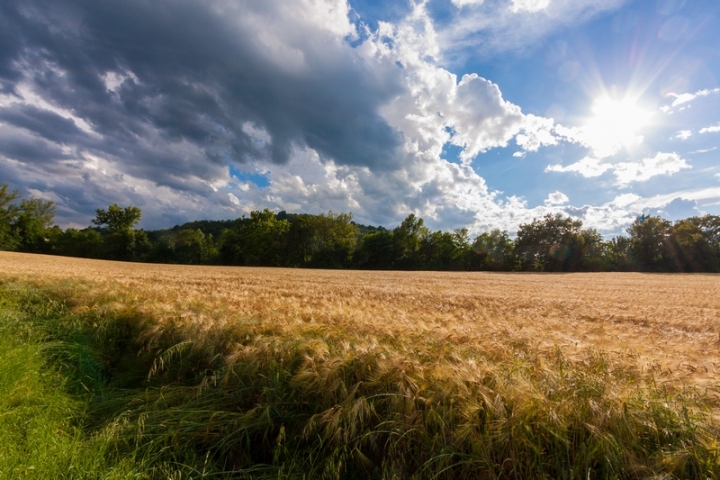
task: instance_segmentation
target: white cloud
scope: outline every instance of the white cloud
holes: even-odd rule
[[[518,225],[552,212],[581,218],[588,226],[610,232],[630,223],[642,198],[627,193],[604,205],[573,207],[565,194],[557,190],[535,207],[519,196],[503,197],[501,192],[493,191],[469,164],[483,152],[515,142],[519,147],[516,158],[568,138],[594,150],[585,158],[569,166],[549,165],[545,171],[574,172],[593,178],[611,170],[629,182],[689,168],[683,159],[645,159],[640,165],[652,173],[635,172],[632,162],[615,166],[604,161],[588,130],[557,127],[552,119],[522,113],[520,107],[504,99],[499,86],[475,73],[458,77],[441,66],[448,33],[435,30],[422,2],[415,3],[411,15],[396,25],[380,22],[378,32],[370,32],[356,49],[343,42],[345,37],[358,38],[349,18],[347,1],[301,0],[290,5],[280,0],[266,0],[243,17],[237,5],[229,1],[212,4],[225,18],[236,19],[238,29],[254,42],[248,47],[284,71],[292,72],[313,88],[331,83],[316,82],[312,68],[320,57],[343,66],[359,65],[352,73],[365,76],[358,86],[371,90],[395,82],[387,92],[360,92],[372,101],[375,95],[384,99],[379,113],[401,140],[397,163],[385,169],[373,164],[345,162],[299,141],[290,145],[286,162],[273,163],[259,154],[248,159],[236,159],[222,150],[209,161],[201,144],[170,140],[159,128],[136,131],[144,162],[130,162],[119,157],[70,148],[24,133],[30,143],[57,147],[58,157],[42,165],[1,158],[0,179],[9,172],[39,192],[55,192],[62,211],[58,220],[84,218],[79,215],[109,202],[142,206],[146,225],[156,227],[196,218],[232,218],[255,209],[269,208],[300,212],[351,211],[359,222],[393,226],[410,212],[423,216],[433,228],[451,229],[465,224],[474,232],[500,227],[514,233]],[[565,23],[575,22],[622,4],[622,0],[555,0],[535,1],[453,0],[468,13],[467,32],[500,32],[501,49],[526,43]],[[235,116],[243,140],[260,153],[278,143],[279,135],[259,117]],[[228,160],[245,161],[242,170],[263,172],[270,185],[263,188],[228,174]],[[130,72],[104,74],[104,87],[119,94],[132,84]],[[463,164],[457,165],[440,158],[447,143],[460,147]],[[499,25],[479,24],[482,9],[500,6]],[[67,119],[83,120],[68,109],[56,111]],[[334,114],[342,120],[344,110],[324,112],[316,105],[318,115]],[[225,132],[221,123],[215,131],[220,143]],[[208,89],[209,98],[221,91]],[[619,148],[616,140],[608,151]],[[330,102],[322,108],[334,108]]]
[[[708,153],[717,150],[717,147],[711,147],[713,148],[706,149],[702,149],[690,152],[688,153],[693,154],[699,154]]]
[[[675,107],[689,102],[699,97],[704,97],[716,93],[720,93],[720,88],[716,88],[714,89],[706,89],[700,90],[694,93],[684,93],[680,94],[674,93],[668,93],[667,96],[675,98],[675,99],[670,106]]]
[[[557,205],[561,205],[565,204],[569,202],[569,198],[563,193],[559,191],[555,191],[557,192],[550,193],[548,197],[544,202],[545,205],[550,206]]]
[[[684,141],[685,140],[689,139],[693,134],[691,130],[681,130],[676,133],[676,134],[674,138],[676,138]]]
[[[503,99],[502,93],[496,84],[475,74],[467,74],[458,80],[456,75],[437,65],[434,60],[439,57],[440,50],[434,28],[425,10],[425,5],[421,3],[415,6],[411,15],[397,26],[383,23],[364,49],[369,59],[380,57],[402,65],[405,73],[406,91],[383,109],[384,115],[391,125],[404,134],[406,152],[417,155],[429,154],[439,155],[446,142],[461,148],[460,158],[467,165],[479,154],[496,147],[505,147],[514,137],[517,144],[526,151],[537,151],[541,146],[558,144],[552,119],[523,114],[519,107]]]
[[[639,182],[648,180],[653,177],[659,175],[671,175],[678,172],[683,169],[691,168],[689,164],[676,153],[659,153],[653,158],[648,158],[644,159],[640,162],[632,162],[620,163],[613,166],[614,173],[619,186],[626,186],[633,182]]]
[[[237,206],[241,206],[240,200],[232,193],[227,193],[227,195],[229,199],[231,202],[232,203]]]
[[[716,125],[703,128],[700,131],[701,134],[708,133],[713,133],[720,132],[720,124]]]
[[[551,2],[550,0],[512,0],[512,3],[510,9],[513,13],[524,12],[528,12],[532,13],[540,11],[547,9]]]
[[[550,165],[546,167],[545,172],[575,172],[585,177],[597,177],[614,167],[608,163],[602,163],[601,159],[593,157],[586,157],[577,162],[564,167],[559,164]]]
[[[586,157],[575,163],[565,166],[559,164],[549,165],[544,172],[575,172],[587,178],[599,176],[610,170],[615,174],[617,185],[624,187],[633,182],[645,181],[655,176],[662,175],[671,175],[683,169],[692,168],[676,153],[658,153],[654,158],[646,158],[638,162],[605,163],[600,159],[592,157]]]
[[[511,49],[523,48],[552,33],[559,28],[566,25],[578,25],[598,14],[616,9],[628,0],[512,0],[508,6],[508,1],[498,1],[452,0],[457,7],[462,7],[439,33],[439,41],[445,51],[455,55],[463,55],[468,46],[475,53],[495,53]]]
[[[483,4],[485,0],[451,0],[453,4],[457,7],[461,7],[469,5],[481,5]]]

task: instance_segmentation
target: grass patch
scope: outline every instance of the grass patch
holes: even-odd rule
[[[0,281],[1,340],[0,348],[0,443],[10,446],[0,452],[0,474],[8,478],[353,478],[469,479],[474,478],[720,478],[718,431],[711,423],[704,397],[695,391],[669,392],[643,381],[634,370],[618,365],[598,351],[580,361],[565,359],[560,349],[544,357],[519,345],[506,355],[420,337],[375,338],[350,330],[301,322],[291,326],[263,318],[223,317],[210,322],[200,320],[217,314],[197,306],[194,318],[148,312],[140,293],[127,288],[94,289],[86,284],[63,281],[38,286]]]

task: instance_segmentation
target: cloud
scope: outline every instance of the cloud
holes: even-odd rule
[[[558,164],[548,165],[544,172],[575,172],[587,178],[597,177],[608,171],[612,171],[616,178],[616,185],[624,187],[633,182],[646,181],[653,177],[660,175],[671,175],[683,169],[692,168],[676,153],[658,153],[654,158],[646,158],[638,162],[632,162],[608,163],[594,157],[586,157],[575,163],[565,166]]]
[[[186,0],[156,3],[142,0],[85,2],[78,0],[9,0],[0,7],[0,22],[4,27],[0,52],[0,179],[56,201],[60,225],[87,225],[96,208],[112,203],[139,205],[143,210],[143,226],[156,228],[199,218],[232,218],[262,208],[300,212],[351,211],[359,222],[392,226],[411,212],[423,216],[431,227],[448,229],[466,225],[473,233],[498,227],[514,232],[518,225],[552,212],[583,218],[587,225],[610,230],[632,221],[632,207],[620,202],[574,208],[562,192],[549,190],[545,201],[533,206],[521,197],[492,190],[474,168],[485,162],[484,151],[516,145],[518,156],[567,140],[579,141],[549,118],[528,114],[504,97],[499,85],[477,74],[456,75],[443,66],[448,32],[436,30],[423,2],[414,3],[408,16],[393,24],[380,22],[375,30],[348,21],[349,5],[345,0],[250,0],[246,2]],[[498,48],[511,48],[514,34],[527,27],[530,36],[516,39],[518,46],[563,24],[583,19],[621,4],[621,0],[606,2],[555,0],[546,4],[502,1],[457,2],[475,22],[483,9],[498,13],[499,25],[483,27],[485,33],[501,32]],[[593,154],[570,166],[550,165],[546,171],[573,171],[593,177],[616,169]],[[461,164],[450,163],[441,157],[448,144],[459,148]],[[251,182],[252,172],[260,172],[265,182]],[[650,165],[665,174],[677,167]]]
[[[463,51],[470,46],[475,53],[487,55],[514,49],[523,49],[539,39],[551,34],[563,26],[580,24],[601,13],[614,10],[623,5],[628,0],[512,0],[508,2],[504,0],[452,0],[454,5],[460,8],[451,18],[443,20],[444,27],[438,33],[440,43],[445,51],[452,56],[463,55]]]
[[[523,113],[519,107],[504,99],[498,85],[474,73],[458,77],[437,64],[441,51],[434,28],[422,4],[416,4],[407,18],[395,24],[380,22],[375,32],[362,25],[359,30],[348,20],[349,4],[342,0],[300,0],[291,4],[277,0],[243,2],[182,0],[166,4],[129,0],[121,6],[108,0],[88,3],[77,0],[11,0],[0,7],[0,23],[13,26],[6,32],[0,62],[0,154],[3,178],[36,191],[56,193],[59,207],[58,220],[66,225],[87,222],[96,208],[114,202],[142,206],[145,226],[162,226],[185,219],[233,217],[263,207],[300,211],[353,211],[363,222],[393,224],[412,211],[448,228],[474,223],[478,212],[492,211],[496,222],[508,208],[469,165],[482,153],[514,141],[525,153],[559,142],[552,120]],[[462,165],[455,165],[440,158],[447,143],[461,148]],[[262,171],[269,185],[260,187],[233,171]]]
[[[545,205],[551,206],[552,205],[561,205],[569,202],[569,198],[566,195],[559,191],[549,194],[548,198],[544,201]]]
[[[691,168],[689,164],[676,153],[658,153],[654,158],[646,158],[639,162],[627,162],[619,163],[613,166],[614,173],[618,186],[626,186],[633,182],[637,182],[646,181],[655,176],[662,175],[671,175],[678,172],[683,169]]]
[[[684,141],[685,140],[689,139],[693,134],[691,130],[681,130],[676,133],[676,134],[674,138],[676,138]]]
[[[666,95],[675,99],[672,103],[670,107],[675,107],[692,101],[700,97],[704,97],[713,94],[720,93],[720,88],[713,89],[706,89],[700,90],[694,93],[684,93],[680,94],[674,93],[669,93]]]
[[[564,167],[559,164],[548,165],[545,170],[545,172],[575,172],[585,177],[598,177],[608,170],[613,168],[611,164],[606,163],[602,163],[601,159],[590,157],[586,157],[577,162]]]
[[[513,13],[524,12],[528,12],[532,13],[541,11],[547,9],[551,2],[551,0],[512,0],[512,5],[511,3],[510,9]]]
[[[543,146],[557,144],[559,138],[555,132],[553,120],[523,113],[519,107],[504,99],[498,85],[474,73],[463,75],[459,80],[456,75],[437,65],[436,60],[440,51],[436,33],[424,5],[420,3],[416,5],[408,19],[398,25],[382,23],[366,47],[369,52],[394,64],[402,65],[406,89],[382,109],[384,116],[396,130],[403,132],[406,153],[417,155],[439,155],[444,145],[448,143],[461,148],[460,159],[468,165],[478,155],[492,148],[505,147],[514,137],[517,144],[526,151],[536,151]]]
[[[699,131],[701,134],[708,133],[715,133],[720,132],[720,124],[716,125],[703,128]]]
[[[711,147],[713,148],[706,149],[702,149],[690,152],[688,153],[693,154],[697,154],[708,153],[717,150],[717,147]]]
[[[134,0],[119,5],[108,1],[85,3],[73,0],[12,2],[3,9],[4,23],[14,23],[20,28],[8,49],[14,69],[5,79],[21,78],[27,92],[60,109],[72,111],[102,137],[139,136],[152,129],[169,141],[193,143],[211,161],[241,161],[260,156],[277,163],[286,162],[293,144],[307,145],[340,163],[392,168],[397,166],[400,135],[384,122],[377,109],[399,91],[400,70],[394,65],[378,65],[370,69],[344,39],[358,35],[346,16],[350,8],[344,1],[318,2],[308,0],[295,2],[290,6],[275,2],[245,2],[242,7],[230,1],[213,2],[212,6],[189,0],[174,2],[171,7]],[[273,141],[258,149],[242,126],[249,121],[266,130]],[[20,93],[26,104],[41,108],[31,96]]]

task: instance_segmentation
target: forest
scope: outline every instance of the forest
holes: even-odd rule
[[[55,207],[53,202],[35,198],[25,198],[5,185],[0,185],[0,250],[89,258],[152,263],[400,270],[505,271],[562,272],[589,271],[700,272],[720,272],[720,216],[708,215],[671,222],[658,216],[639,215],[623,234],[606,241],[595,229],[583,228],[582,221],[558,214],[545,216],[520,226],[513,238],[508,231],[493,230],[471,237],[466,229],[457,229],[453,232],[431,231],[422,219],[411,213],[394,229],[356,224],[350,213],[298,214],[261,210],[234,220],[189,222],[169,229],[149,230],[136,229],[143,213],[138,207],[113,205],[97,209],[91,225],[83,229],[62,229],[54,223]]]

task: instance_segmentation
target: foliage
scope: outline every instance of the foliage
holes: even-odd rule
[[[53,224],[55,212],[55,204],[51,201],[46,201],[39,199],[20,199],[18,191],[9,191],[8,185],[0,185],[0,250],[15,250],[25,252],[47,253],[51,248],[48,237],[49,230]]]
[[[596,231],[582,229],[582,222],[559,214],[553,215],[548,214],[541,220],[534,220],[529,224],[521,225],[517,235],[516,248],[522,265],[525,270],[546,271],[577,271],[587,269],[587,258],[592,255],[593,251],[602,241],[601,237]]]
[[[640,215],[627,230],[630,237],[630,246],[633,259],[639,267],[645,270],[652,270],[659,271],[669,267],[669,255],[667,249],[671,226],[670,222],[659,217]]]
[[[513,241],[508,236],[507,232],[496,229],[477,236],[472,245],[472,249],[475,254],[474,262],[477,267],[473,269],[496,271],[510,271],[515,269],[515,257],[514,253],[515,245]]]
[[[106,209],[97,209],[92,228],[63,230],[53,224],[55,204],[38,199],[22,199],[5,185],[0,185],[0,249],[93,258],[160,263],[321,268],[342,268],[407,270],[504,271],[619,271],[720,272],[720,216],[706,215],[671,222],[656,216],[639,216],[627,230],[628,236],[618,236],[606,242],[595,229],[583,228],[582,221],[556,214],[521,225],[514,240],[508,232],[497,230],[481,233],[472,239],[465,228],[452,232],[432,231],[426,227],[423,219],[411,213],[393,230],[356,224],[349,213],[291,214],[283,211],[276,214],[267,209],[233,220],[191,222],[168,229],[147,231],[134,229],[143,215],[138,207],[113,204]]]

